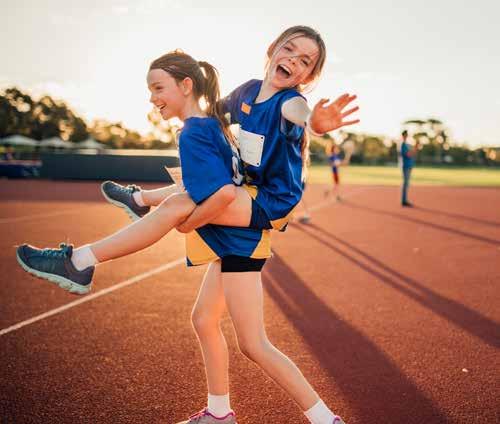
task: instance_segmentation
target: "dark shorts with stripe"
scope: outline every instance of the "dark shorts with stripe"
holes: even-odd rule
[[[262,269],[267,259],[256,259],[242,256],[232,255],[221,257],[221,273],[236,272],[260,272]]]

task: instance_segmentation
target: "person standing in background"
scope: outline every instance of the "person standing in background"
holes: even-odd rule
[[[411,173],[413,168],[415,164],[415,157],[417,153],[419,145],[418,139],[416,140],[415,145],[412,147],[407,143],[408,133],[405,129],[402,133],[402,140],[400,152],[401,161],[403,178],[402,193],[402,201],[401,203],[403,207],[413,207],[413,204],[408,201],[408,192],[410,180]]]

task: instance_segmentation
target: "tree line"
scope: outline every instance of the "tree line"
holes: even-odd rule
[[[177,126],[162,119],[157,111],[153,111],[148,114],[148,119],[151,124],[151,129],[145,136],[125,127],[121,122],[112,122],[102,119],[97,119],[88,124],[63,101],[54,99],[47,94],[36,100],[16,87],[10,87],[0,93],[0,139],[17,133],[38,140],[55,137],[77,144],[91,137],[110,148],[131,149],[166,149],[173,148]],[[450,139],[449,130],[443,122],[435,118],[423,119],[411,119],[403,123],[401,130],[407,129],[412,139],[420,141],[420,148],[416,162],[427,164],[484,165],[500,165],[500,148],[483,148],[471,149],[466,146],[455,143]],[[334,136],[338,145],[351,140],[356,147],[351,159],[352,163],[375,164],[396,163],[398,159],[399,139],[394,140],[384,136],[345,131],[341,131]],[[323,138],[313,137],[311,141],[311,155],[313,162],[324,163],[327,159],[324,147],[326,141],[332,138],[328,133]]]
[[[102,119],[96,119],[89,124],[79,116],[63,101],[54,99],[47,94],[36,100],[16,87],[12,87],[4,90],[0,95],[0,138],[18,134],[40,141],[44,139],[55,137],[77,144],[90,137],[110,148],[131,149],[165,149],[172,148],[176,127],[166,122],[161,122],[161,117],[155,112],[151,112],[148,117],[152,125],[152,130],[144,136],[133,130],[127,128],[120,122],[112,122]]]

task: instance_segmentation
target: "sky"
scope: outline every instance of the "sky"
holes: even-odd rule
[[[491,0],[460,2],[450,0],[390,1],[289,0],[285,2],[254,0],[247,2],[220,0],[142,0],[89,0],[84,2],[69,0],[0,0],[0,13],[3,18],[0,30],[0,89],[14,85],[36,97],[47,94],[66,101],[70,107],[88,121],[97,118],[123,122],[127,127],[144,133],[150,128],[145,115],[151,110],[146,82],[146,74],[150,61],[178,47],[197,59],[207,61],[218,67],[223,95],[250,78],[263,78],[266,48],[287,27],[298,24],[311,26],[321,33],[327,45],[327,61],[320,83],[306,96],[311,107],[321,98],[335,98],[345,92],[357,94],[361,122],[351,130],[397,138],[404,120],[435,118],[442,120],[449,129],[455,142],[473,147],[480,145],[500,145],[500,24],[500,2]]]

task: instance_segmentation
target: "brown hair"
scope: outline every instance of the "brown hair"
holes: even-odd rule
[[[296,88],[299,92],[310,91],[319,78],[323,69],[326,59],[326,46],[320,34],[312,28],[307,26],[293,26],[282,32],[273,42],[269,47],[267,51],[267,55],[268,61],[266,67],[268,66],[275,52],[288,41],[301,36],[308,38],[316,42],[319,50],[319,54],[317,62],[311,72],[312,80],[304,85],[300,85]],[[310,161],[310,151],[309,153],[310,138],[308,133],[304,130],[301,146],[301,154],[303,163],[302,176],[303,180],[305,180],[307,173],[307,167]]]
[[[150,65],[149,70],[158,69],[162,69],[173,77],[177,82],[181,82],[186,78],[190,78],[193,83],[193,93],[196,101],[203,97],[207,105],[206,111],[207,115],[217,119],[225,136],[231,144],[235,145],[235,139],[229,128],[229,124],[225,118],[220,100],[220,92],[218,78],[218,73],[215,67],[207,62],[202,61],[198,62],[189,55],[179,50],[175,50],[156,59]]]

